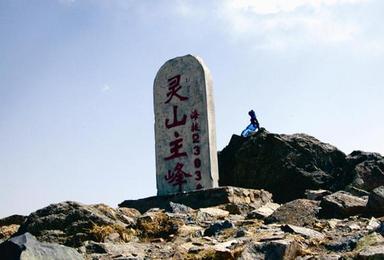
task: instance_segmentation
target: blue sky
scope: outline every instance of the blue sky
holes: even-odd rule
[[[336,146],[347,154],[356,149],[384,153],[384,102],[384,31],[383,22],[384,2],[379,0],[227,0],[197,1],[175,0],[0,0],[0,218],[14,213],[25,214],[52,203],[67,200],[74,200],[86,203],[103,202],[113,206],[126,199],[156,195],[154,142],[153,81],[157,71],[167,59],[191,53],[202,57],[211,71],[214,82],[218,150],[222,149],[229,141],[232,134],[238,134],[248,123],[247,111],[254,108],[262,126],[271,132],[282,133],[304,132]]]

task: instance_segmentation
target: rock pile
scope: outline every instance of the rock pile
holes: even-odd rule
[[[232,137],[230,144],[219,154],[221,183],[247,187],[243,188],[223,186],[219,188],[166,196],[124,201],[116,209],[103,204],[89,205],[69,201],[50,205],[27,216],[14,215],[0,220],[0,259],[85,259],[89,260],[124,259],[294,259],[302,260],[317,259],[384,259],[384,208],[383,157],[379,154],[355,152],[347,156],[333,146],[322,143],[309,135],[300,134],[291,136],[271,134],[264,130],[248,138]]]

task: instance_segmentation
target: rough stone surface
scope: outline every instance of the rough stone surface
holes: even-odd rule
[[[384,186],[380,186],[372,190],[369,196],[368,201],[368,205],[367,203],[368,208],[372,213],[380,215],[384,215]]]
[[[220,232],[221,231],[225,229],[232,228],[234,224],[227,220],[224,221],[216,222],[210,225],[204,232],[204,236],[213,236]]]
[[[330,218],[335,217],[346,217],[354,215],[361,214],[365,213],[366,211],[367,200],[359,197],[354,196],[347,192],[342,191],[338,191],[330,195],[325,196],[321,202],[320,206],[322,211],[320,212],[321,216]]]
[[[169,60],[161,67],[156,76],[154,84],[155,134],[156,142],[156,163],[157,191],[158,195],[163,195],[214,187],[218,187],[218,173],[215,128],[215,119],[212,89],[212,80],[209,72],[203,61],[199,58],[191,55],[187,55]]]
[[[247,214],[247,218],[250,219],[256,218],[259,219],[264,219],[268,217],[274,213],[276,209],[280,208],[280,204],[274,203],[267,203],[259,208],[252,211]]]
[[[326,190],[306,190],[305,193],[307,199],[312,200],[321,200],[324,196],[329,195],[333,192]]]
[[[4,259],[11,260],[15,259],[26,260],[43,260],[47,259],[64,260],[77,260],[84,259],[75,249],[61,245],[56,244],[44,243],[37,241],[35,237],[29,233],[25,233],[23,234],[12,238],[1,244],[0,245],[0,259]]]
[[[366,152],[360,151],[355,151],[346,157],[348,168],[351,176],[353,176],[353,180],[350,186],[356,187],[363,190],[370,191],[380,186],[384,186],[384,157],[377,153]]]
[[[379,260],[384,259],[384,243],[379,245],[374,246],[370,246],[364,249],[360,252],[359,253],[357,259],[360,260]]]
[[[103,204],[91,205],[86,205],[75,202],[68,201],[56,204],[52,204],[29,215],[24,223],[20,227],[18,234],[22,234],[28,232],[32,234],[42,241],[57,243],[73,246],[80,245],[82,241],[89,240],[97,240],[97,237],[89,231],[99,227],[107,227],[116,228],[120,227],[124,229],[126,225],[132,224],[120,210],[115,210],[112,208]]]
[[[16,225],[20,225],[26,220],[26,216],[21,215],[17,215],[15,214],[2,219],[0,219],[0,227],[3,226]]]
[[[152,208],[161,208],[171,212],[170,203],[171,202],[182,204],[195,209],[215,206],[229,203],[244,204],[251,204],[258,207],[272,201],[272,196],[269,192],[262,190],[245,189],[233,187],[219,187],[217,188],[209,189],[165,196],[157,196],[136,200],[127,200],[119,204],[119,207],[137,208],[142,213]]]
[[[309,200],[303,199],[299,199],[287,203],[281,206],[277,209],[265,220],[269,223],[282,223],[295,225],[300,226],[309,225],[315,222],[317,215],[319,212],[319,206],[320,202],[316,201]]]
[[[344,170],[346,163],[345,154],[333,146],[322,142],[311,136],[304,134],[295,134],[291,135],[277,134],[270,133],[262,129],[255,134],[247,138],[234,135],[231,140],[228,146],[223,149],[219,154],[220,185],[229,185],[248,188],[264,189],[273,193],[274,200],[278,202],[286,202],[298,198],[303,198],[306,189],[326,189],[335,190],[343,187],[350,181]]]
[[[280,228],[285,232],[289,232],[298,234],[302,235],[307,238],[323,239],[326,237],[321,233],[312,229],[301,227],[296,226],[292,225],[285,225]]]
[[[248,246],[246,248],[238,259],[245,260],[259,259],[272,260],[276,260],[295,259],[298,253],[300,246],[295,241],[289,240],[278,240],[274,241],[261,243],[255,243]]]

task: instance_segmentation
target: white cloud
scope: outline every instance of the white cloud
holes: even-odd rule
[[[66,4],[71,4],[75,2],[77,0],[58,0],[59,3]]]
[[[282,12],[289,12],[293,11],[298,8],[308,6],[317,8],[321,6],[327,6],[345,4],[351,4],[364,2],[368,0],[233,0],[228,0],[227,4],[231,8],[237,9],[248,10],[253,12],[257,14],[270,14]]]
[[[111,90],[111,89],[110,85],[106,84],[104,84],[101,89],[101,92],[107,92]]]
[[[255,48],[282,49],[301,46],[311,44],[335,45],[354,41],[358,37],[362,30],[359,22],[353,17],[346,16],[342,20],[338,15],[338,8],[354,4],[360,4],[368,0],[267,0],[255,0],[251,1],[241,0],[233,1],[227,0],[224,5],[218,5],[219,19],[230,29],[229,33],[233,40],[247,40],[255,42]]]

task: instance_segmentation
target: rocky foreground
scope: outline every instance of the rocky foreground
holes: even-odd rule
[[[64,202],[50,205],[27,216],[14,215],[0,220],[0,259],[205,259],[384,259],[384,158],[379,154],[356,151],[347,155],[330,145],[304,134],[288,135],[271,134],[264,130],[248,138],[233,136],[229,145],[219,153],[220,181],[223,187],[175,195],[123,201],[116,209],[103,204],[85,205],[75,202]]]

